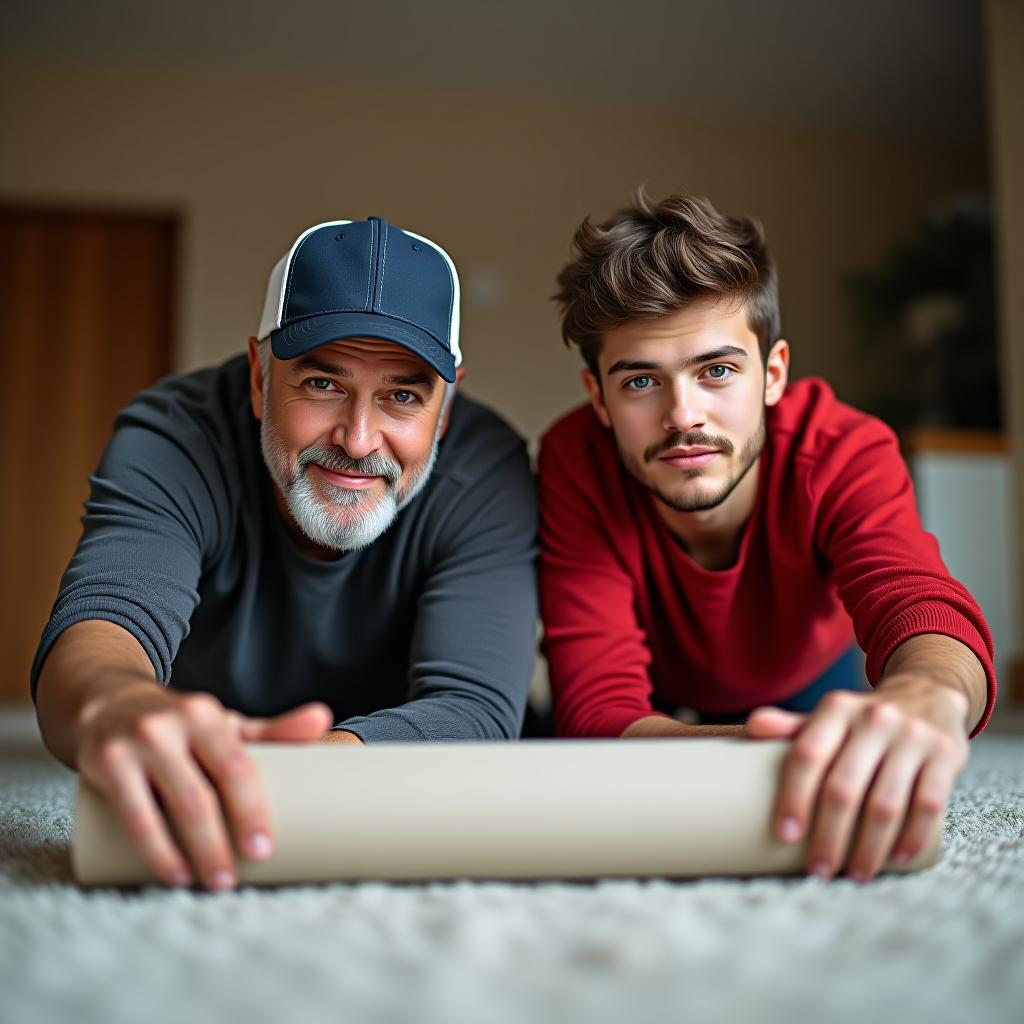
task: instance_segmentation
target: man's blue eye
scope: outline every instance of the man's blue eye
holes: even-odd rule
[[[393,398],[401,405],[406,405],[413,404],[417,397],[413,392],[403,390],[395,392]]]
[[[653,383],[653,378],[647,375],[642,375],[630,379],[627,383],[627,387],[633,390],[647,390]]]
[[[310,381],[315,390],[322,391],[327,391],[331,387],[332,383],[328,378],[311,378]]]
[[[723,365],[715,365],[708,368],[707,373],[710,379],[719,380],[725,380],[731,375],[732,371],[730,367]]]

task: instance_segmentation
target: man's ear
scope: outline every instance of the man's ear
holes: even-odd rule
[[[784,339],[779,339],[773,345],[768,355],[765,368],[765,406],[772,406],[776,405],[782,397],[787,386],[790,355],[788,344]]]
[[[452,399],[448,401],[443,413],[443,418],[438,437],[442,438],[447,430],[450,419],[453,403],[454,405],[454,393]],[[463,379],[465,371],[462,367],[456,368],[456,380],[454,384],[456,390]]]
[[[602,424],[607,428],[611,429],[611,420],[605,403],[602,389],[599,380],[590,369],[586,368],[582,370],[582,380],[588,394],[592,407]]]
[[[264,385],[262,367],[259,355],[259,339],[250,336],[248,344],[248,355],[250,367],[250,397],[253,414],[257,420],[262,421],[263,411],[263,389]]]

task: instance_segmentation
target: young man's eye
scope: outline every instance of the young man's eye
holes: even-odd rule
[[[732,368],[721,364],[717,364],[707,368],[705,372],[707,378],[712,380],[719,381],[727,380],[732,376],[733,372]]]
[[[639,375],[639,376],[631,378],[625,382],[625,388],[629,390],[638,391],[649,390],[654,384],[654,379],[648,375]]]

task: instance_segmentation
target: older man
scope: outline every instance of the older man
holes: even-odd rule
[[[92,485],[81,537],[39,646],[31,677],[41,730],[51,750],[107,795],[147,864],[169,884],[231,888],[237,877],[232,847],[256,860],[270,854],[272,840],[262,788],[242,743],[257,740],[405,741],[514,738],[520,729],[535,647],[535,495],[524,444],[500,418],[454,391],[461,376],[458,277],[449,256],[431,241],[374,219],[323,223],[303,233],[272,272],[259,334],[247,352],[217,367],[160,382],[121,413]]]

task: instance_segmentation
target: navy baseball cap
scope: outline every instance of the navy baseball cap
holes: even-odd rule
[[[289,361],[321,345],[346,338],[367,337],[378,338],[400,344],[428,363],[445,380],[453,383],[462,355],[459,347],[460,293],[456,268],[446,252],[430,240],[389,224],[377,216],[364,221],[333,221],[314,226],[302,233],[271,273],[258,336],[260,340],[270,337],[273,356]]]

